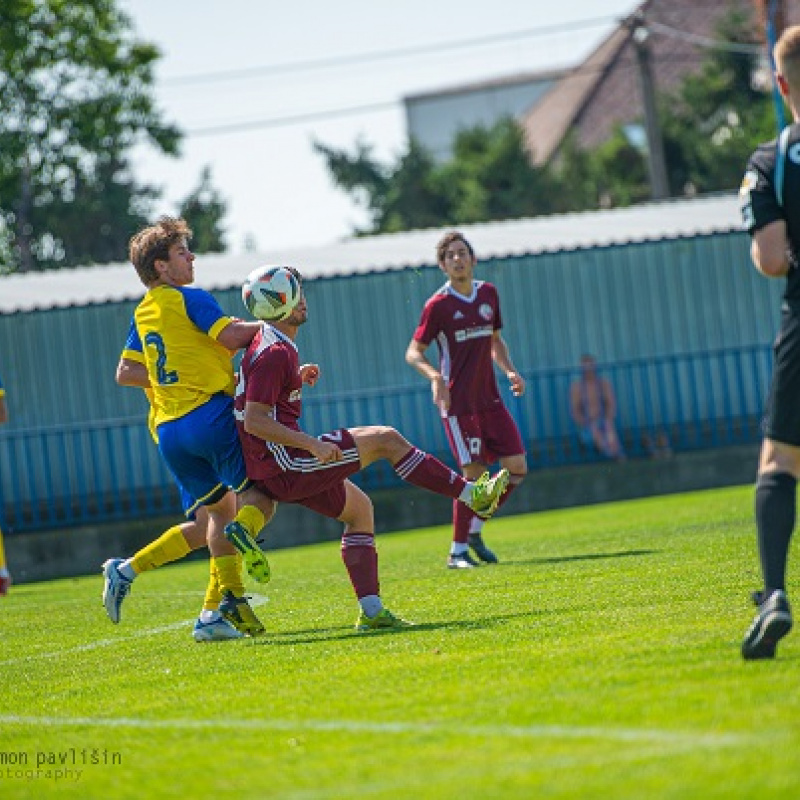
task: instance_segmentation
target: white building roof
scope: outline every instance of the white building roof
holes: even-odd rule
[[[644,204],[627,208],[458,226],[474,247],[479,260],[733,231],[741,227],[738,199],[734,194],[707,198]],[[435,245],[447,227],[394,234],[348,239],[320,247],[283,249],[238,255],[204,255],[197,258],[194,285],[211,290],[226,289],[239,285],[251,270],[263,264],[284,264],[297,267],[307,279],[435,264]],[[0,313],[5,313],[136,299],[142,296],[144,289],[133,267],[127,263],[49,271],[0,277]]]

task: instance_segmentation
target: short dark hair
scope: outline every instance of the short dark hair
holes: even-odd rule
[[[155,267],[155,260],[168,260],[170,247],[176,243],[183,240],[189,241],[193,233],[184,219],[165,216],[159,219],[156,223],[141,230],[130,239],[129,246],[129,258],[144,285],[148,286],[159,278],[159,274]]]
[[[470,243],[461,232],[454,230],[445,234],[438,243],[436,248],[437,256],[437,263],[442,264],[444,261],[446,251],[449,245],[456,241],[460,241],[464,243],[472,258],[474,259],[475,255],[474,251]]]

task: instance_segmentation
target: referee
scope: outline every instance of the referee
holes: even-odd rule
[[[764,421],[764,436],[760,454],[755,495],[755,517],[760,558],[764,584],[763,590],[752,594],[759,610],[740,646],[745,660],[774,658],[777,644],[792,628],[792,618],[786,590],[786,569],[790,541],[795,523],[797,482],[800,475],[800,273],[796,257],[800,250],[800,123],[800,25],[784,30],[774,49],[777,84],[791,111],[795,123],[784,129],[778,139],[759,146],[749,160],[740,191],[744,224],[751,236],[751,256],[755,267],[768,278],[786,278],[780,329],[774,347],[774,366]]]

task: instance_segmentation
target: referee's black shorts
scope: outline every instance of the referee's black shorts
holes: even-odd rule
[[[781,326],[773,348],[774,356],[773,372],[764,420],[764,435],[772,440],[800,447],[800,304],[793,304],[784,303],[782,309]]]

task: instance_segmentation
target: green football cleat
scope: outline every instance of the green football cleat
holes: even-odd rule
[[[493,477],[487,472],[480,476],[474,485],[470,506],[479,517],[486,519],[492,516],[497,509],[501,498],[509,482],[509,472],[504,467]]]
[[[383,608],[374,618],[367,617],[363,611],[360,614],[355,626],[357,631],[362,632],[412,627],[414,623],[395,616],[387,609]]]
[[[265,554],[243,525],[234,520],[225,527],[224,535],[242,555],[246,571],[254,580],[260,583],[268,583],[272,574]]]

